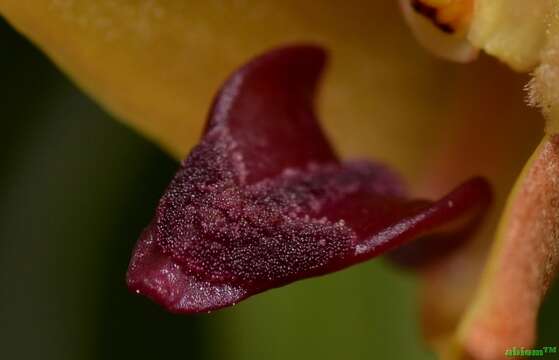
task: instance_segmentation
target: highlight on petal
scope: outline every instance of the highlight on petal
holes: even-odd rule
[[[420,43],[434,54],[445,59],[458,62],[469,62],[473,60],[477,57],[478,49],[472,46],[467,38],[468,31],[473,9],[473,0],[400,0],[400,4],[402,9],[403,14],[414,35]]]
[[[531,348],[535,345],[538,308],[557,271],[559,262],[559,186],[559,135],[545,137],[526,166],[514,189],[499,227],[497,235],[483,279],[482,287],[462,324],[458,334],[459,350],[478,360],[489,360],[505,358],[504,351],[509,348]]]
[[[238,70],[227,80],[214,101],[202,139],[183,163],[160,201],[154,218],[138,242],[130,264],[127,280],[130,289],[145,295],[174,312],[187,313],[208,311],[230,305],[257,293],[304,278],[325,274],[371,258],[414,239],[437,239],[437,243],[453,243],[456,237],[474,225],[489,204],[491,196],[488,183],[479,177],[469,180],[438,201],[413,200],[408,197],[398,177],[384,166],[368,161],[340,162],[324,136],[313,113],[313,99],[318,79],[324,64],[325,54],[319,47],[295,46],[275,50],[258,57]],[[444,246],[445,251],[452,251],[455,246]]]

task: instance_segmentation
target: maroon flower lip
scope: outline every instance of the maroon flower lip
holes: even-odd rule
[[[424,238],[427,249],[419,253],[428,258],[432,248],[452,249],[469,229],[473,228],[490,203],[491,194],[489,184],[479,177],[469,180],[436,202],[409,199],[398,176],[382,165],[368,161],[340,161],[321,130],[313,112],[313,97],[327,56],[322,49],[312,46],[291,46],[271,51],[253,60],[238,70],[227,80],[214,101],[202,139],[182,164],[160,201],[154,219],[144,231],[134,250],[127,276],[128,287],[177,313],[193,313],[209,311],[231,305],[257,293],[301,279],[333,272],[376,256],[415,239],[404,252],[422,244]]]

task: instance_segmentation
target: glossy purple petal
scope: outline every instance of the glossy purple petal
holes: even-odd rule
[[[472,228],[490,202],[490,186],[481,178],[470,179],[437,202],[409,199],[398,176],[382,165],[367,161],[340,162],[325,137],[313,113],[313,98],[325,59],[324,50],[310,46],[294,46],[271,51],[257,58],[234,73],[220,91],[213,105],[203,137],[184,162],[161,199],[152,222],[144,231],[134,251],[127,278],[129,288],[152,299],[172,312],[189,313],[208,311],[231,305],[254,294],[304,278],[325,274],[368,259],[416,238],[433,239],[442,249],[455,247],[457,236]]]

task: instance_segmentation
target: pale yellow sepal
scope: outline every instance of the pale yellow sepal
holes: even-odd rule
[[[541,50],[545,42],[545,38],[547,22],[547,17],[551,10],[553,0],[475,0],[474,13],[468,38],[473,45],[496,57],[518,71],[528,71],[539,63]]]
[[[553,4],[553,0],[471,0],[473,8],[473,14],[464,14],[463,24],[453,34],[445,33],[423,15],[412,9],[412,0],[400,0],[403,13],[417,40],[434,54],[445,59],[463,63],[475,60],[478,48],[497,58],[514,69],[522,72],[529,71],[539,64],[541,51],[545,43],[548,20]],[[449,0],[421,0],[422,4],[438,9],[442,13],[454,3]]]
[[[546,43],[541,55],[541,63],[534,72],[534,76],[528,85],[529,95],[529,101],[531,105],[540,107],[545,115],[547,121],[546,126],[546,132],[549,134],[559,134],[559,2],[555,2],[548,18],[549,20]]]

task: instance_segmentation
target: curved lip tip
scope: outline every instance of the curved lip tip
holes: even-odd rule
[[[143,273],[142,269],[150,264],[135,263],[128,271],[126,279],[127,288],[134,293],[145,297],[158,304],[171,313],[180,314],[191,314],[209,312],[233,305],[250,295],[243,288],[225,284],[215,284],[205,281],[198,280],[193,276],[185,274],[180,267],[170,261],[148,269],[149,274],[136,274],[135,272]]]

